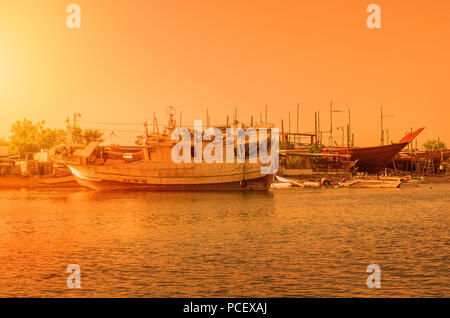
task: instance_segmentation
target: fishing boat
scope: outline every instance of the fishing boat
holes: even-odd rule
[[[262,168],[268,166],[257,159],[256,163],[247,156],[245,162],[221,163],[209,163],[204,161],[187,163],[183,162],[177,163],[173,161],[172,150],[177,142],[171,139],[171,134],[176,127],[172,118],[166,131],[161,134],[157,133],[149,134],[147,127],[145,144],[141,147],[101,146],[97,144],[91,144],[84,149],[78,149],[65,161],[79,184],[94,190],[130,190],[187,191],[268,191],[273,180],[273,173],[264,174]],[[194,154],[194,142],[189,150]]]
[[[282,188],[301,187],[305,187],[301,183],[295,180],[287,178],[284,178],[280,176],[275,176],[274,181],[272,184],[272,187],[275,188]]]
[[[389,145],[371,147],[325,150],[327,152],[342,154],[347,154],[351,156],[351,160],[356,161],[356,167],[358,172],[377,173],[383,171],[396,155],[412,141],[425,128],[421,128],[409,134],[408,134],[397,143],[393,143]]]

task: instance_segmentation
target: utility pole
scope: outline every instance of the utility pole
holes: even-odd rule
[[[77,126],[76,128],[77,118],[82,116],[81,115],[80,113],[74,113],[73,132],[72,130],[72,140],[74,144],[76,143],[75,136],[75,134],[74,136]]]
[[[289,134],[291,131],[291,124],[290,115],[290,111],[288,114],[288,124],[289,122],[288,127],[289,127],[288,130]]]
[[[297,119],[296,132],[299,133],[299,104],[298,102],[297,109]]]
[[[332,102],[331,100],[330,107],[330,145],[332,148],[333,144],[333,128],[332,123],[333,107]]]
[[[318,143],[318,123],[317,112],[315,112],[315,139],[317,145]]]
[[[268,111],[268,107],[266,104],[265,109],[265,124],[267,124],[267,117]]]
[[[320,124],[320,111],[318,108],[317,113],[317,122],[318,136],[319,144],[322,144],[322,134]]]
[[[155,133],[156,123],[155,125],[156,120],[155,111],[153,114],[153,125],[152,123],[153,131],[153,135]]]
[[[347,145],[349,148],[351,136],[351,115],[350,106],[348,109],[348,120],[347,137]]]
[[[346,129],[348,130],[346,130],[347,138],[347,150],[350,146],[350,127],[347,123]],[[347,153],[348,155],[348,150]]]
[[[382,107],[380,107],[381,111],[381,134],[380,145],[384,145],[384,135],[383,120],[383,111]]]
[[[81,114],[79,113],[74,113],[74,119],[73,128],[75,131],[76,125],[77,117],[81,117]]]
[[[71,143],[71,139],[70,135],[71,136],[70,122],[70,118],[69,116],[67,117],[65,122],[67,123],[67,144],[70,145]]]
[[[331,151],[333,147],[333,112],[342,112],[342,110],[333,110],[333,105],[331,100],[330,107],[330,141]]]
[[[383,122],[384,118],[389,117],[393,117],[393,115],[384,115],[383,113],[383,109],[384,108],[380,107],[381,113],[381,132],[380,145],[384,145],[385,142],[384,137],[384,129]]]

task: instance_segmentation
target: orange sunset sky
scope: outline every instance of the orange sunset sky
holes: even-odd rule
[[[90,121],[139,123],[157,113],[160,124],[166,124],[165,107],[172,104],[183,112],[183,124],[192,125],[194,119],[205,119],[208,107],[212,124],[223,124],[238,105],[238,118],[249,123],[251,114],[257,119],[267,103],[269,120],[279,125],[282,117],[287,131],[288,112],[291,111],[291,130],[296,130],[295,117],[298,102],[300,106],[300,131],[314,131],[314,110],[320,108],[322,130],[329,129],[329,105],[331,99],[337,109],[351,108],[352,124],[356,145],[378,145],[380,137],[380,106],[394,117],[384,119],[391,138],[397,142],[409,128],[427,127],[419,137],[419,142],[439,137],[450,144],[449,116],[450,112],[450,0],[421,1],[413,0],[340,1],[336,0],[308,1],[265,1],[231,0],[224,1],[64,0],[0,0],[0,137],[7,137],[12,123],[17,119],[44,120],[51,128],[63,128],[65,118],[75,112],[81,113],[84,120]],[[67,7],[71,2],[81,6],[81,29],[70,29],[66,27]],[[381,6],[381,29],[368,29],[366,8],[371,2]],[[334,127],[345,126],[348,115],[336,113],[334,117]]]

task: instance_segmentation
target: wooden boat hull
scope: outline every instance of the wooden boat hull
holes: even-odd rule
[[[357,160],[356,166],[358,171],[372,173],[378,173],[383,171],[399,152],[409,144],[424,128],[421,128],[416,131],[405,136],[397,143],[381,146],[357,148],[343,149],[333,151],[340,154],[350,154],[352,162],[353,161]]]
[[[357,171],[372,173],[377,173],[383,171],[392,160],[408,143],[404,143],[400,144],[395,144],[383,146],[362,148],[358,148],[350,149],[349,153],[351,156],[351,160],[357,160],[356,166],[358,169]]]
[[[260,173],[261,164],[245,164],[245,168],[240,164],[210,164],[204,163],[194,164],[155,163],[149,162],[138,162],[126,165],[101,166],[89,165],[68,165],[79,184],[94,190],[107,191],[126,191],[130,190],[161,191],[268,191],[273,180],[273,174],[264,175]]]
[[[267,191],[271,186],[273,175],[268,175],[260,178],[247,181],[247,185],[244,187],[241,182],[216,183],[206,184],[144,184],[128,183],[113,181],[94,181],[77,178],[78,183],[82,186],[98,191]]]

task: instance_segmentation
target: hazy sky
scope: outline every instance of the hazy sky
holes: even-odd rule
[[[291,111],[291,130],[295,129],[296,104],[301,103],[300,126],[301,131],[312,131],[314,126],[314,111],[320,107],[323,129],[329,129],[329,105],[331,99],[339,110],[351,107],[353,131],[358,145],[378,145],[380,136],[379,106],[395,117],[384,120],[392,139],[398,141],[409,128],[426,127],[418,142],[439,136],[450,144],[449,114],[450,86],[450,1],[444,0],[303,1],[248,1],[244,0],[210,1],[165,1],[41,0],[0,0],[0,137],[9,135],[10,126],[17,119],[46,120],[49,127],[64,127],[64,119],[75,111],[81,113],[84,120],[107,122],[141,122],[156,112],[161,125],[166,123],[165,107],[172,104],[183,112],[183,124],[192,125],[194,119],[204,119],[208,107],[213,125],[224,123],[238,105],[238,118],[249,122],[251,114],[257,119],[267,103],[269,120],[279,124],[282,117],[287,131],[288,112]],[[66,8],[72,2],[81,6],[81,29],[69,29],[66,25]],[[381,6],[381,29],[368,29],[366,8],[372,2]],[[335,113],[334,127],[344,126],[347,121],[347,113]]]

